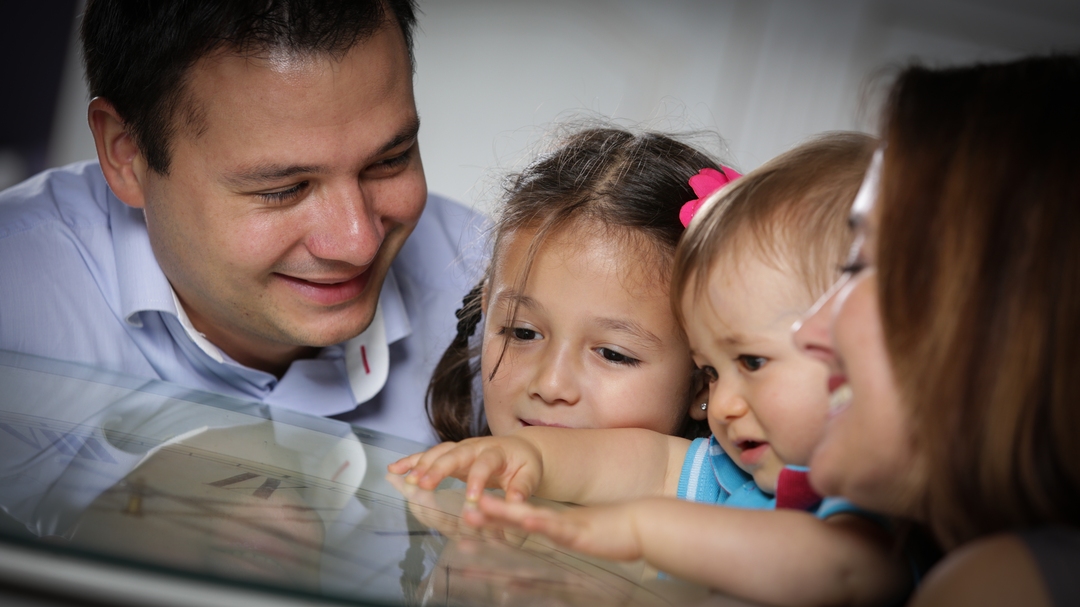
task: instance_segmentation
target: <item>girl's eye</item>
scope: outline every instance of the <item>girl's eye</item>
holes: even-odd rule
[[[604,359],[614,363],[634,366],[640,363],[640,360],[631,357],[609,348],[602,348],[597,349]]]
[[[717,382],[719,378],[717,370],[711,366],[703,366],[697,368],[696,371],[704,378],[706,382],[711,383]]]
[[[750,355],[740,355],[737,359],[739,363],[748,371],[754,372],[761,369],[766,364],[767,360],[765,357]]]
[[[257,195],[268,202],[278,204],[290,201],[307,188],[308,182],[304,181],[284,190],[264,193],[260,193]]]
[[[537,331],[531,329],[520,327],[513,327],[511,331],[513,339],[521,341],[528,341],[537,339],[539,335]]]

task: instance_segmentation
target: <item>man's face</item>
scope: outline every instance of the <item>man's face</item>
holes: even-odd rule
[[[371,321],[389,265],[418,221],[426,200],[426,188],[417,140],[418,120],[413,96],[411,68],[400,30],[388,26],[339,58],[271,52],[257,58],[215,53],[194,64],[185,87],[187,99],[178,114],[167,177],[144,169],[142,177],[148,230],[155,255],[197,330],[235,359],[252,367],[280,371],[308,349],[338,343],[361,333]]]

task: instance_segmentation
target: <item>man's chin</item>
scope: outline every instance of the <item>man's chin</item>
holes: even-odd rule
[[[347,341],[363,333],[370,325],[374,316],[374,309],[365,314],[352,315],[328,319],[327,321],[316,324],[309,323],[305,326],[297,326],[291,333],[291,342],[299,346],[314,347],[326,347]]]

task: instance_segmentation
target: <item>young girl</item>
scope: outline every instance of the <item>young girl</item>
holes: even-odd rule
[[[729,174],[706,155],[667,136],[650,133],[636,135],[618,128],[584,129],[564,139],[557,150],[540,158],[509,181],[504,204],[496,219],[492,261],[484,279],[463,301],[457,336],[437,366],[428,391],[428,415],[441,440],[460,440],[475,436],[507,434],[525,426],[584,428],[634,427],[689,437],[707,435],[707,426],[687,415],[695,391],[693,367],[684,335],[670,309],[668,286],[675,247],[683,231],[678,216],[681,205],[695,194],[686,181],[704,166]],[[479,366],[469,338],[483,319]],[[482,409],[473,397],[476,385],[482,386]]]
[[[876,604],[898,597],[910,583],[903,565],[889,552],[889,536],[879,524],[842,508],[792,499],[792,505],[816,510],[817,517],[797,510],[771,510],[777,496],[785,498],[785,464],[805,465],[822,432],[828,409],[827,372],[796,349],[789,329],[836,278],[851,241],[846,225],[847,211],[873,151],[873,139],[854,133],[821,137],[776,158],[708,201],[679,246],[672,285],[673,302],[687,330],[694,361],[709,381],[707,395],[692,411],[695,419],[707,419],[714,434],[710,440],[689,441],[639,430],[562,431],[550,428],[526,428],[510,436],[444,444],[396,463],[389,468],[428,489],[450,473],[467,479],[467,498],[478,499],[485,484],[506,489],[507,501],[485,496],[464,518],[475,525],[493,519],[549,535],[553,540],[583,552],[614,559],[642,558],[662,571],[756,601],[778,604]],[[530,494],[588,505],[635,499],[621,505],[556,512],[522,503]],[[743,508],[722,508],[654,497],[671,496]]]

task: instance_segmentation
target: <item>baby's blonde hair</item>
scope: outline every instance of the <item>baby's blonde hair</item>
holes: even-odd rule
[[[696,280],[700,276],[707,276],[721,255],[755,253],[780,268],[793,270],[802,280],[810,301],[817,299],[839,277],[839,270],[850,249],[853,237],[847,223],[850,208],[878,142],[872,136],[855,132],[830,132],[818,136],[774,158],[709,198],[699,211],[677,247],[670,291],[675,315],[685,325],[681,306],[685,289],[693,282],[696,296],[705,288],[706,280]]]

